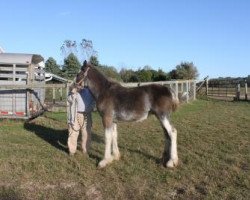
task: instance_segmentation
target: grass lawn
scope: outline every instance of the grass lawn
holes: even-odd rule
[[[72,158],[68,155],[66,146],[67,134],[66,113],[53,113],[49,112],[27,124],[22,121],[0,120],[0,199],[94,199],[218,199],[250,199],[250,104],[245,102],[231,102],[198,100],[191,103],[182,105],[177,112],[172,115],[172,121],[178,132],[178,149],[180,164],[176,169],[167,169],[160,164],[160,158],[163,150],[164,142],[163,132],[158,121],[154,116],[150,116],[148,120],[138,123],[118,123],[118,142],[122,158],[119,162],[115,161],[104,169],[97,169],[97,164],[102,158],[104,151],[104,133],[98,113],[93,113],[93,142],[89,157],[82,154],[80,150]]]

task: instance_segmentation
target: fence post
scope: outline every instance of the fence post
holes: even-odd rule
[[[178,82],[175,82],[175,91],[177,98],[178,96],[178,92],[179,94],[178,87]]]
[[[186,97],[186,101],[188,104],[189,100],[189,83],[190,82],[186,81],[186,95],[187,93]]]
[[[181,82],[180,88],[180,92],[183,93],[183,82]]]
[[[206,96],[208,96],[208,79],[206,79]]]
[[[226,98],[228,95],[227,96],[228,93],[228,85],[226,85]]]
[[[193,92],[194,90],[193,95],[193,100],[196,100],[196,81],[194,79],[193,86]]]
[[[248,90],[247,92],[248,88],[248,85],[246,79],[245,81],[245,100],[248,100]]]
[[[56,97],[55,96],[55,87],[53,87],[53,104],[55,104]]]
[[[220,94],[220,90],[221,86],[220,88],[220,83],[218,84],[217,95],[220,96],[221,92]]]
[[[61,86],[60,91],[60,101],[62,101],[63,97],[62,98],[63,95],[63,91],[62,93],[63,89]]]
[[[240,84],[237,84],[236,91],[236,100],[240,100]]]

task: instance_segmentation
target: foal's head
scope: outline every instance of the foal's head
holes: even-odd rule
[[[81,66],[81,71],[77,74],[76,79],[76,84],[81,85],[85,80],[88,74],[89,69],[92,67],[90,63],[89,65],[86,60],[83,62],[82,68]]]

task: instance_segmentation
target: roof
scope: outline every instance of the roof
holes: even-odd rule
[[[60,82],[67,83],[68,81],[68,80],[61,77],[57,75],[51,73],[45,72],[45,75],[46,79],[45,80],[46,82],[52,80],[52,79],[56,80]]]
[[[31,54],[13,53],[0,53],[0,63],[3,64],[29,64],[34,63],[32,64],[37,64],[43,61],[44,61],[44,59],[41,55],[35,54]]]

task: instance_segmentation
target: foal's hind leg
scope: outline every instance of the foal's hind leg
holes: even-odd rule
[[[175,166],[177,166],[178,162],[177,145],[177,130],[173,127],[172,126],[167,118],[168,117],[164,117],[160,119],[165,132],[165,139],[166,137],[165,143],[165,147],[163,155],[163,161],[166,166],[171,168]],[[168,146],[168,142],[170,139],[170,143]],[[169,158],[169,159],[166,163],[166,159]]]

